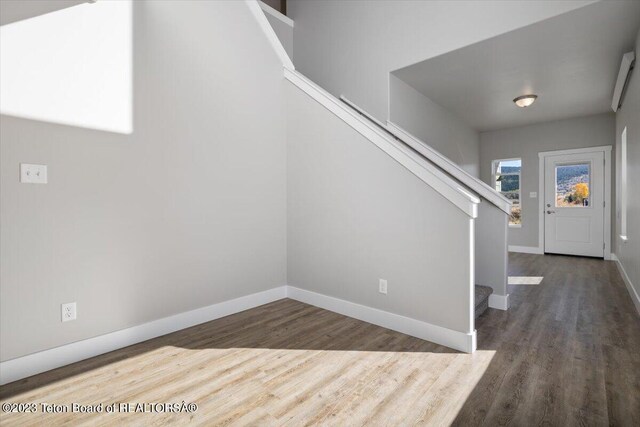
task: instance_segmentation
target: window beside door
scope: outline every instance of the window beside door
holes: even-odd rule
[[[621,174],[620,195],[621,199],[620,206],[620,218],[621,222],[620,233],[620,237],[623,241],[627,241],[627,221],[628,187],[627,140],[627,128],[625,127],[621,135]]]
[[[492,172],[494,188],[512,202],[511,213],[509,219],[509,227],[521,227],[522,221],[521,194],[521,159],[517,159],[508,159],[494,160],[492,163]]]

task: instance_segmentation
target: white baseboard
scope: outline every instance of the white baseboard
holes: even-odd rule
[[[347,316],[432,342],[471,354],[476,348],[476,331],[469,333],[460,332],[396,314],[388,312],[351,302],[291,286],[287,286],[287,296],[292,299]]]
[[[173,332],[272,302],[286,297],[287,291],[287,286],[281,286],[266,291],[260,292],[168,317],[129,328],[35,353],[0,363],[0,385],[63,366]]]
[[[508,310],[509,306],[509,294],[505,295],[501,295],[491,294],[489,297],[488,306],[491,308],[503,310]]]
[[[509,245],[508,247],[508,251],[511,252],[523,253],[536,254],[543,254],[543,250],[541,248],[537,247],[523,246]]]
[[[67,365],[160,336],[272,302],[287,297],[328,310],[452,348],[461,351],[471,353],[477,348],[476,333],[464,333],[403,316],[328,296],[290,286],[281,286],[269,290],[241,297],[118,331],[76,342],[9,360],[0,363],[0,385],[19,380],[40,373]]]
[[[630,279],[627,274],[622,264],[616,255],[613,252],[611,255],[611,259],[615,262],[620,273],[626,286],[632,300],[639,315],[640,313],[640,297],[633,286]]]

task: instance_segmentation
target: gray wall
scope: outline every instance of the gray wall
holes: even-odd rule
[[[1,274],[0,297],[0,359],[5,360],[140,324],[145,322],[286,284],[286,138],[282,65],[244,2],[160,1],[134,3],[134,130],[130,136],[8,117],[1,117],[1,172],[0,225]],[[48,164],[49,185],[19,184],[18,169],[20,162]],[[60,322],[60,303],[78,302],[78,319],[73,322]]]
[[[507,294],[508,245],[508,230],[507,226],[508,216],[496,206],[483,199],[479,207],[475,230],[475,284],[492,287],[495,295],[503,296]]]
[[[451,113],[435,103],[394,75],[390,73],[390,120],[458,164],[473,176],[479,177],[479,151],[480,137],[478,132],[471,128]],[[492,287],[496,295],[507,295],[507,216],[499,209],[485,200],[479,205],[479,213],[475,229],[475,283]]]
[[[287,85],[288,111],[287,191],[288,217],[288,283],[293,286],[402,315],[466,333],[470,332],[470,298],[472,273],[469,247],[471,243],[471,219],[451,203],[330,112],[293,85]],[[379,278],[388,279],[388,295],[378,293]]]
[[[327,0],[319,1],[289,0],[287,13],[295,21],[294,36],[295,40],[294,51],[297,69],[334,95],[342,94],[382,121],[387,120],[389,72],[450,51],[533,23],[588,4],[591,1],[567,1],[551,2],[529,1],[506,2],[502,1],[406,1],[384,0],[369,1],[351,0]]]
[[[459,165],[472,175],[478,177],[479,169],[479,133],[448,111],[432,101],[391,73],[389,77],[390,107],[390,120],[429,145]]]
[[[491,162],[496,159],[515,158],[522,158],[521,194],[522,198],[522,228],[509,228],[508,244],[512,245],[534,247],[538,247],[538,198],[529,198],[529,192],[539,192],[538,185],[539,166],[538,159],[538,152],[598,146],[615,145],[615,116],[611,113],[563,120],[482,133],[480,135],[480,178],[491,185]]]
[[[468,126],[436,105],[411,94],[411,89],[389,73],[395,70],[588,4],[580,1],[544,2],[461,1],[457,2],[380,0],[373,1],[335,0],[317,1],[289,0],[287,13],[297,22],[294,29],[296,68],[335,96],[343,95],[383,122],[390,117],[408,131],[413,133],[476,176],[478,175],[478,134]]]
[[[627,126],[627,159],[628,175],[627,230],[628,241],[624,243],[620,241],[620,205],[616,210],[615,232],[613,234],[615,252],[626,272],[637,294],[640,295],[640,193],[639,189],[640,177],[640,69],[638,59],[636,59],[636,66],[631,76],[622,106],[616,114],[616,147],[620,147],[622,130]],[[636,58],[640,58],[640,30],[636,38]],[[620,162],[620,151],[616,149],[616,157]]]

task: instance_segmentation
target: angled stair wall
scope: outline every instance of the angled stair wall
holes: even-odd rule
[[[287,88],[287,242],[288,258],[287,281],[289,285],[321,296],[340,300],[377,311],[383,319],[391,315],[404,318],[406,324],[420,324],[411,334],[463,351],[475,350],[474,311],[474,230],[479,200],[425,162],[405,151],[399,142],[381,132],[336,99],[311,83],[303,80],[291,82],[296,76],[287,70],[287,78],[291,83]],[[381,278],[388,281],[388,294],[378,293],[378,282]],[[396,325],[382,322],[383,326],[406,331]]]
[[[288,108],[287,112],[288,252],[288,284],[303,290],[418,320],[450,331],[457,338],[445,342],[437,337],[425,337],[464,351],[475,350],[474,310],[476,278],[493,287],[493,293],[506,296],[506,218],[510,202],[425,144],[391,123],[382,126],[350,108],[296,71],[284,51],[276,46],[274,51],[283,56],[284,76],[291,84],[287,89]],[[498,243],[504,235],[504,252],[499,244],[495,247],[503,259],[499,262],[477,255],[476,228],[480,209],[491,213],[483,215],[486,223],[498,228]],[[377,280],[384,278],[395,284],[393,296],[380,296],[376,288]],[[476,266],[477,258],[499,266],[491,274]],[[256,16],[267,33],[273,33],[266,20]]]

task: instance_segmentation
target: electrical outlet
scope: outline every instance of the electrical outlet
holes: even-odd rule
[[[75,320],[76,320],[77,313],[76,308],[76,302],[71,302],[73,303],[66,303],[61,305],[61,321],[64,322]]]
[[[388,286],[387,280],[383,279],[379,279],[379,292],[383,294],[387,294],[387,290]]]
[[[530,198],[537,198],[537,192],[530,192],[529,195]]]

